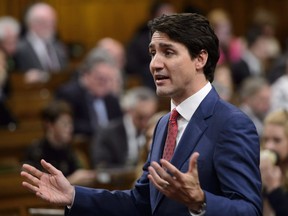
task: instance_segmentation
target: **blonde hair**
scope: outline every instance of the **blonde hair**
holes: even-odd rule
[[[288,110],[284,109],[280,109],[272,112],[267,115],[264,121],[264,125],[271,124],[273,124],[281,126],[284,128],[285,134],[288,138]]]
[[[281,127],[283,127],[286,137],[288,138],[288,111],[285,109],[281,109],[272,112],[267,115],[264,121],[264,126],[268,124],[272,124],[277,125]],[[283,182],[283,189],[287,191],[288,191],[288,172],[286,168],[284,172],[282,169],[284,181]]]
[[[223,22],[229,22],[230,24],[230,17],[226,11],[220,8],[216,8],[209,12],[209,15],[208,13],[207,17],[211,25],[214,27],[218,25]]]

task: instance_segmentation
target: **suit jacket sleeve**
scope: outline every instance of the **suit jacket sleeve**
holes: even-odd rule
[[[151,215],[149,193],[149,181],[147,177],[147,169],[149,165],[147,162],[143,169],[144,171],[142,176],[137,182],[133,190],[119,191],[111,191],[100,189],[94,189],[76,186],[75,189],[75,199],[72,207],[70,210],[66,208],[65,213],[66,216],[77,216],[81,215],[90,216],[114,216],[118,215],[133,216],[147,216]]]
[[[207,190],[205,191],[207,206],[207,208],[205,216],[218,216],[222,215],[237,216],[243,215],[258,216],[262,215],[261,186],[259,167],[259,141],[253,123],[245,116],[242,113],[238,112],[227,120],[222,128],[216,141],[216,145],[213,157],[215,171],[216,173],[215,182],[220,181],[220,193],[216,192],[212,193]]]

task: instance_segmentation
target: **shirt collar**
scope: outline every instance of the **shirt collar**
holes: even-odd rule
[[[207,82],[207,83],[204,87],[194,94],[189,97],[177,106],[171,101],[171,110],[173,110],[175,108],[182,117],[187,121],[189,121],[196,110],[204,98],[205,98],[212,88],[212,86],[210,82]]]

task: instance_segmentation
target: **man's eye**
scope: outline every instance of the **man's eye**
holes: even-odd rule
[[[164,51],[165,56],[170,56],[174,53],[170,51],[166,51],[165,53]]]
[[[156,52],[149,52],[150,56],[153,57],[155,56]]]

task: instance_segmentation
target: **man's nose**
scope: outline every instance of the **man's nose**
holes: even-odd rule
[[[160,55],[156,54],[151,60],[150,64],[150,68],[153,70],[161,68],[163,68],[163,61]]]

